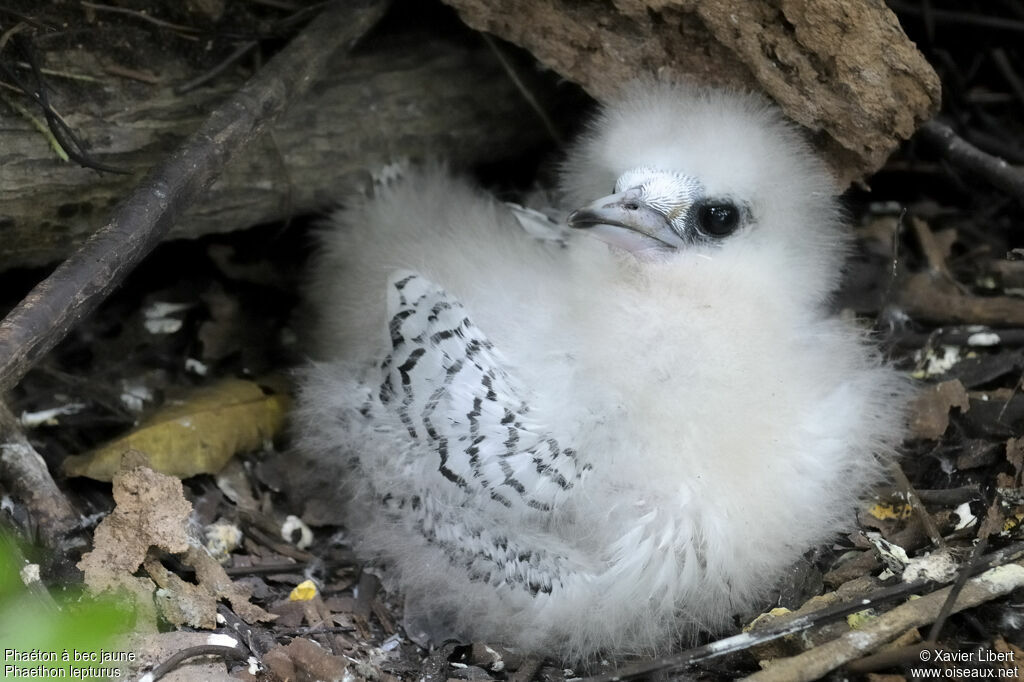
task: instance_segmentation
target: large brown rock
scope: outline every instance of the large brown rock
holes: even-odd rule
[[[574,0],[447,0],[469,25],[524,47],[550,68],[581,85],[599,101],[613,96],[624,81],[646,76],[689,77],[699,82],[760,90],[772,97],[790,117],[808,130],[844,186],[877,170],[896,146],[936,111],[940,98],[939,78],[901,29],[896,18],[881,0]]]

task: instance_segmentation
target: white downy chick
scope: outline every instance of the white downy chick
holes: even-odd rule
[[[334,216],[308,291],[320,317],[315,341],[321,361],[303,373],[297,434],[305,453],[342,470],[346,517],[358,555],[379,564],[406,597],[407,617],[473,640],[498,642],[568,659],[663,650],[684,634],[717,627],[772,586],[801,553],[847,527],[858,497],[879,477],[878,455],[890,453],[902,436],[904,380],[882,364],[857,330],[828,315],[826,303],[838,282],[846,244],[828,170],[776,109],[757,97],[681,86],[650,84],[633,88],[603,112],[569,154],[562,177],[573,229],[541,240],[521,229],[511,208],[438,168],[417,173]]]

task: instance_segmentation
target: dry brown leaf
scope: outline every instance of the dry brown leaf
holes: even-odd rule
[[[148,578],[137,578],[132,575],[143,562],[151,546],[172,553],[187,551],[189,547],[186,530],[192,506],[184,497],[181,481],[148,468],[145,456],[133,451],[124,455],[122,469],[113,476],[113,496],[117,507],[99,525],[95,531],[93,550],[84,555],[78,565],[85,575],[85,583],[96,592],[125,590],[134,595],[137,608],[136,630],[155,631],[156,620],[151,597],[155,586]]]
[[[1021,680],[1021,674],[1020,663],[1024,658],[1024,650],[1006,641],[1002,635],[996,635],[991,649],[996,652],[1007,656],[1007,660],[1001,661],[998,665],[1009,672],[1010,676],[1001,678],[1012,680]]]
[[[1006,458],[1014,469],[1016,482],[1024,482],[1024,438],[1010,438],[1006,444]]]
[[[250,592],[230,579],[222,567],[203,550],[190,544],[187,533],[188,520],[193,508],[184,497],[180,479],[150,470],[144,454],[133,451],[124,456],[122,468],[114,476],[113,494],[117,507],[99,525],[94,536],[94,549],[83,557],[78,566],[85,574],[85,583],[95,591],[126,589],[132,594],[141,616],[135,627],[141,631],[155,631],[154,592],[158,586],[164,589],[157,600],[162,614],[173,624],[207,628],[216,628],[216,603],[225,598],[241,618],[249,623],[272,620],[274,616],[249,602]],[[184,564],[195,570],[196,583],[188,583],[163,567],[153,549],[178,555]],[[152,579],[132,575],[143,564]]]
[[[913,436],[921,439],[936,440],[943,435],[949,425],[949,412],[952,407],[957,407],[963,412],[967,412],[970,407],[969,399],[966,389],[959,380],[950,380],[930,386],[920,392],[911,407],[910,425]]]
[[[209,590],[219,599],[225,599],[230,602],[233,611],[247,623],[266,622],[273,620],[277,617],[250,602],[251,590],[231,580],[222,566],[204,550],[198,547],[190,547],[188,552],[182,559],[184,564],[194,568],[198,584]]]
[[[302,638],[296,638],[287,646],[279,646],[267,652],[263,659],[263,663],[273,675],[282,680],[302,680],[306,679],[327,680],[339,680],[346,676],[347,660],[331,654],[313,642]]]
[[[202,323],[197,334],[202,344],[202,360],[206,362],[218,361],[239,350],[244,340],[243,332],[245,320],[238,301],[235,297],[229,296],[221,285],[215,284],[200,296],[210,311],[210,319]]]
[[[62,466],[68,476],[83,476],[109,482],[119,466],[121,455],[128,450],[139,450],[146,453],[154,470],[180,478],[219,471],[235,454],[259,448],[282,429],[290,400],[284,393],[266,394],[259,384],[249,381],[229,379],[207,388],[199,389],[183,402],[167,406],[159,410],[128,434],[90,453],[66,458]]]
[[[1001,472],[996,475],[996,486],[997,490],[1013,490],[1016,486],[1016,480],[1015,476],[1002,472]]]
[[[250,602],[251,592],[239,584],[232,581],[221,566],[202,549],[190,545],[185,555],[178,555],[183,564],[195,570],[196,583],[187,582],[165,568],[152,553],[145,562],[146,570],[161,589],[158,604],[162,614],[169,622],[177,627],[185,626],[208,629],[216,628],[217,602],[222,599],[228,600],[236,614],[248,623],[273,621],[276,617]]]
[[[217,596],[200,584],[189,583],[164,567],[156,555],[150,554],[144,564],[145,570],[160,589],[155,595],[154,599],[163,618],[173,626],[179,628],[183,626],[204,629],[213,629],[217,626],[216,619]]]

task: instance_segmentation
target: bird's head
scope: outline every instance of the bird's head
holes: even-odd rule
[[[643,263],[691,262],[685,255],[698,253],[705,258],[721,258],[733,253],[758,253],[760,261],[772,268],[801,270],[806,286],[818,286],[827,294],[834,286],[845,243],[835,197],[837,189],[827,168],[795,129],[776,108],[759,96],[673,84],[643,84],[632,85],[616,103],[606,106],[570,152],[562,170],[562,188],[569,206],[576,209],[568,216],[568,224],[636,256]]]
[[[726,238],[741,227],[749,215],[749,207],[732,197],[710,198],[699,179],[675,170],[643,165],[626,171],[615,180],[614,192],[572,212],[567,219],[571,227],[589,230],[590,234],[642,257],[665,256],[674,251],[702,241],[710,243]]]

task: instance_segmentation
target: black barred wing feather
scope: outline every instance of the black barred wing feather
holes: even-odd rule
[[[468,317],[463,306],[435,284],[411,271],[394,272],[388,283],[388,314],[392,353],[382,362],[383,380],[379,390],[380,403],[396,411],[412,439],[428,443],[437,456],[437,469],[446,480],[471,495],[483,495],[510,509],[525,508],[544,511],[552,509],[584,473],[574,450],[563,446],[532,423],[524,394],[505,370],[506,361]]]

